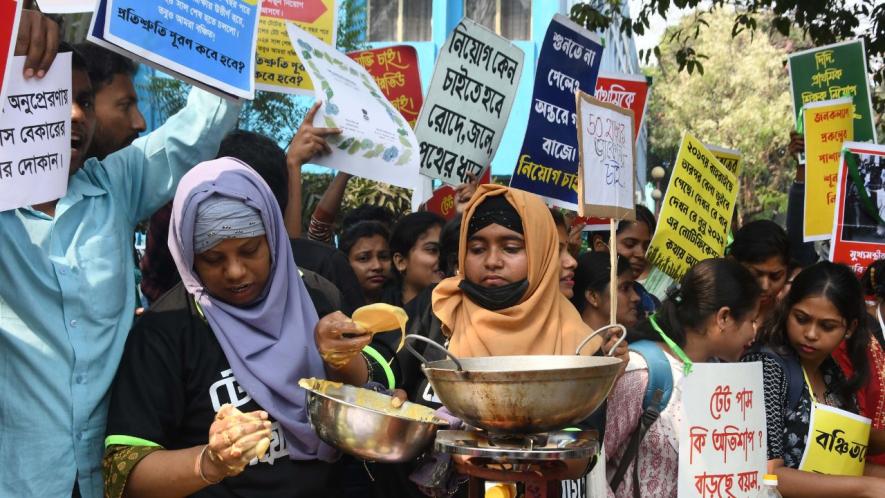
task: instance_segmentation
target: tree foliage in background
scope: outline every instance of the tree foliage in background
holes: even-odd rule
[[[796,48],[797,41],[781,35],[773,26],[774,16],[761,16],[756,33],[742,32],[733,37],[720,35],[731,26],[732,13],[721,8],[698,13],[711,28],[700,33],[693,46],[705,54],[705,71],[699,75],[691,76],[673,63],[672,55],[680,49],[680,43],[670,35],[696,22],[695,16],[687,16],[682,23],[667,30],[660,48],[660,65],[651,71],[654,83],[649,110],[650,141],[649,146],[650,158],[656,163],[673,162],[685,130],[708,144],[738,149],[743,153],[744,163],[737,206],[744,218],[766,217],[785,212],[787,191],[795,173],[794,164],[785,151],[793,125],[789,78],[783,63],[786,53]]]
[[[752,36],[759,31],[764,31],[770,26],[786,37],[794,28],[810,40],[812,46],[820,46],[863,36],[870,61],[868,65],[876,88],[885,85],[885,65],[882,60],[885,49],[885,3],[880,0],[766,0],[643,0],[639,12],[627,17],[621,14],[627,0],[594,0],[576,3],[571,10],[571,18],[591,30],[603,31],[611,29],[625,33],[642,35],[655,22],[666,20],[671,8],[733,8],[730,25],[724,27],[718,24],[715,31],[705,16],[697,16],[669,33],[666,39],[652,49],[640,50],[640,59],[648,62],[653,53],[660,63],[666,59],[676,62],[678,70],[702,75],[711,68],[703,61],[710,55],[698,47],[696,42],[702,34],[712,31],[713,36],[734,37],[746,32]],[[885,109],[882,93],[874,92],[874,105],[880,115]],[[666,43],[670,49],[665,56],[662,45]],[[764,16],[770,16],[768,21],[762,23]]]

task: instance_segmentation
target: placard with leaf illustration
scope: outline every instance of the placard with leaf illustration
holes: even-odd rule
[[[288,31],[294,47],[314,85],[316,97],[324,102],[316,116],[313,125],[342,129],[342,134],[327,137],[333,153],[316,158],[313,163],[347,172],[354,175],[407,188],[414,188],[418,185],[419,163],[418,144],[412,129],[400,113],[383,94],[377,84],[364,68],[343,53],[324,43],[293,24],[288,24]]]

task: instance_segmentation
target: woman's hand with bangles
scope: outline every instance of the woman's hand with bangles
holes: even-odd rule
[[[223,478],[239,475],[253,459],[263,457],[270,443],[271,427],[267,412],[261,410],[245,413],[241,412],[229,404],[225,404],[219,410],[209,430],[209,443],[197,462],[199,474],[206,482],[220,482]]]

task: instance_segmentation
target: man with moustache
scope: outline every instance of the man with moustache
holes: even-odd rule
[[[131,144],[146,128],[145,120],[138,108],[138,98],[132,81],[138,69],[138,65],[132,60],[92,43],[85,42],[75,45],[75,49],[85,58],[92,87],[95,94],[95,116],[96,120],[95,131],[87,156],[103,160],[106,156]]]
[[[239,106],[202,91],[192,90],[185,108],[153,132],[101,160],[87,157],[96,124],[94,93],[84,60],[75,52],[72,62],[70,177],[66,194],[57,200],[0,213],[0,417],[3,427],[0,437],[0,497],[66,497],[101,498],[103,485],[101,470],[109,391],[132,322],[135,303],[134,275],[131,269],[131,235],[135,225],[173,197],[178,181],[191,166],[215,156],[221,138],[235,126]],[[28,56],[24,77],[42,77],[54,58],[58,43],[58,26],[35,11],[23,11],[15,53]]]

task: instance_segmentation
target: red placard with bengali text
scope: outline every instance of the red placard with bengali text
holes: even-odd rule
[[[844,142],[842,151],[836,190],[836,210],[831,245],[830,258],[833,262],[846,264],[860,277],[869,265],[879,259],[885,258],[885,195],[885,146],[854,142]]]
[[[423,101],[421,82],[416,48],[408,45],[399,45],[377,49],[349,52],[347,55],[364,67],[375,80],[382,92],[414,129]]]
[[[442,216],[447,220],[454,218],[456,213],[455,206],[455,188],[447,185],[445,185],[434,191],[433,195],[426,203],[426,209]],[[480,180],[480,184],[486,184],[491,182],[491,169],[489,168]]]
[[[634,141],[638,140],[640,129],[642,125],[649,89],[649,85],[645,76],[628,74],[610,74],[600,73],[596,83],[594,97],[605,102],[613,104],[619,107],[632,110],[634,114]]]
[[[15,38],[18,24],[21,3],[9,0],[0,0],[0,29],[0,103],[5,102],[6,80],[6,73],[9,66],[9,60],[13,54]]]

